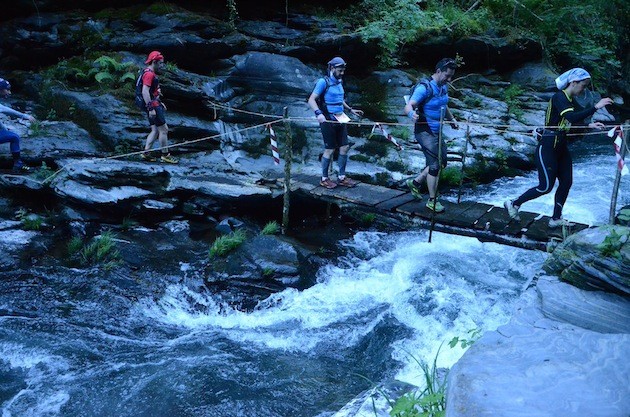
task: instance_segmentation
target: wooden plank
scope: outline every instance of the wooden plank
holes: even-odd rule
[[[563,227],[553,228],[549,228],[548,223],[551,217],[547,216],[543,216],[542,218],[533,222],[529,227],[525,233],[525,236],[533,240],[544,241],[549,241],[553,238],[563,240],[564,236]],[[589,225],[577,223],[566,230],[568,236],[569,235],[576,233],[589,227]]]
[[[413,214],[422,209],[426,204],[426,200],[419,199],[415,199],[410,202],[404,204],[396,208],[395,211],[399,213],[411,216],[415,216]]]
[[[520,221],[515,220],[511,220],[503,230],[501,234],[510,235],[516,237],[521,237],[527,229],[534,221],[540,214],[536,213],[519,211]]]
[[[468,220],[462,221],[465,217],[462,216],[463,213],[478,204],[473,201],[464,201],[459,204],[449,204],[448,208],[446,208],[445,212],[440,214],[436,219],[438,219],[440,224],[451,226],[461,227],[468,224],[470,222]]]
[[[494,206],[491,210],[487,212],[479,218],[476,224],[474,224],[475,229],[480,230],[485,230],[489,231],[493,233],[501,234],[506,227],[512,220],[509,215],[505,209]]]
[[[352,203],[364,205],[368,206],[372,206],[402,195],[406,193],[403,191],[395,190],[380,186],[360,183],[355,187],[351,188],[340,186],[333,189],[327,189],[323,187],[318,187],[312,190],[311,192],[317,195],[331,197],[347,201]]]
[[[474,203],[464,210],[455,210],[456,204],[447,202],[443,202],[446,209],[444,213],[436,214],[435,218],[437,222],[442,223],[447,221],[451,225],[459,227],[473,228],[474,223],[489,210],[493,206],[482,203]],[[425,207],[423,211],[416,214],[425,219],[430,220],[431,218],[431,211]]]
[[[396,208],[407,203],[414,201],[415,199],[412,194],[408,192],[404,194],[385,201],[380,203],[375,206],[375,208],[380,209],[386,211],[395,211]]]

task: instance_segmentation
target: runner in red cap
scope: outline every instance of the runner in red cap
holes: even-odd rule
[[[136,83],[136,100],[140,106],[144,106],[148,119],[152,131],[148,134],[144,150],[146,151],[140,155],[144,160],[151,161],[156,161],[149,152],[152,148],[153,144],[157,138],[162,149],[160,161],[167,163],[176,163],[179,161],[172,157],[166,147],[168,146],[168,126],[165,119],[166,106],[160,101],[161,91],[157,75],[160,73],[164,63],[164,56],[158,51],[152,51],[148,56],[145,62],[148,66],[143,70]]]

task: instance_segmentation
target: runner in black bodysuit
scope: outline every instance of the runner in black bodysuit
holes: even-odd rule
[[[574,98],[588,86],[590,79],[588,72],[580,68],[574,68],[560,76],[556,81],[560,90],[551,98],[547,110],[544,131],[536,149],[535,160],[538,171],[539,181],[538,186],[531,188],[516,199],[503,203],[512,218],[518,219],[518,210],[522,204],[551,192],[557,178],[559,183],[555,196],[554,208],[552,218],[549,222],[549,227],[556,227],[571,224],[562,218],[562,210],[572,184],[572,159],[568,148],[567,135],[573,124],[581,123],[598,109],[602,108],[612,103],[611,98],[603,98],[593,107],[583,109]],[[604,128],[603,123],[598,122],[587,125],[592,128]]]

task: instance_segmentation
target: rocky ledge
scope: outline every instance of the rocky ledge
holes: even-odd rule
[[[513,416],[562,417],[573,416],[628,417],[630,411],[630,362],[626,361],[630,354],[630,301],[627,290],[630,278],[627,269],[630,247],[622,236],[628,236],[628,227],[617,226],[589,229],[572,236],[555,250],[545,265],[545,270],[558,276],[542,274],[522,295],[510,323],[484,335],[466,353],[449,372],[446,417]],[[577,288],[561,280],[580,283],[584,288],[611,288],[611,282],[615,282],[614,293]]]

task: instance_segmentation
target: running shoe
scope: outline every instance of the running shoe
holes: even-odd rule
[[[150,152],[145,152],[140,154],[140,158],[144,161],[149,162],[154,162],[158,159],[153,156],[152,156]]]
[[[426,207],[430,210],[434,211],[436,213],[440,213],[444,211],[445,211],[445,207],[438,201],[434,199],[429,199],[429,200],[426,205]]]
[[[415,199],[422,199],[422,195],[419,189],[415,184],[413,179],[406,180],[406,184],[410,190],[410,191],[412,195]]]
[[[24,164],[24,162],[20,159],[14,163],[12,170],[13,173],[22,173],[30,171],[30,167]]]
[[[162,154],[160,158],[160,161],[166,163],[173,164],[177,164],[179,160],[173,157],[172,157],[170,153],[166,153],[168,154]]]
[[[520,221],[519,211],[519,207],[515,206],[514,205],[512,201],[513,200],[507,200],[504,202],[504,206],[507,211],[509,215],[512,219]]]
[[[320,180],[320,184],[321,186],[326,188],[328,189],[332,189],[336,188],[338,184],[332,181],[328,178]]]
[[[563,218],[555,219],[551,218],[553,219],[550,219],[548,225],[550,228],[565,227],[571,227],[575,224]]]
[[[356,181],[348,177],[343,177],[345,178],[341,179],[337,182],[337,185],[342,186],[348,187],[350,188],[355,187],[358,183],[358,181]]]

